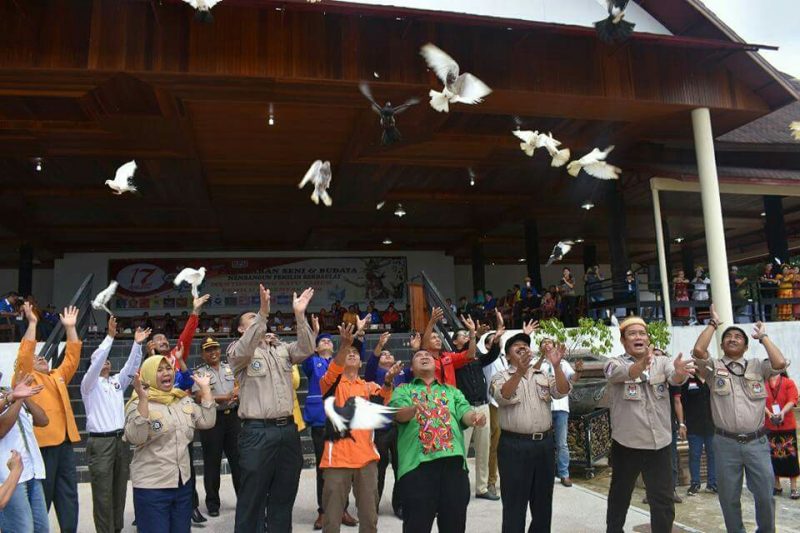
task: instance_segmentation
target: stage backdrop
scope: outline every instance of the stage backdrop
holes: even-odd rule
[[[204,258],[196,260],[178,259],[114,259],[109,261],[109,279],[118,281],[119,285],[113,304],[113,310],[123,316],[139,314],[145,311],[155,314],[169,312],[174,315],[191,308],[192,298],[189,285],[173,286],[173,279],[181,269],[205,267],[207,271],[204,282],[200,289],[201,294],[211,294],[211,299],[204,309],[211,314],[234,313],[259,307],[258,284],[262,283],[271,290],[271,311],[291,312],[292,292],[311,287],[315,289],[315,296],[308,310],[315,312],[323,307],[329,310],[337,299],[345,306],[356,303],[364,310],[368,301],[373,301],[380,310],[393,301],[399,309],[405,308],[407,295],[407,266],[405,257],[336,257],[330,258]]]

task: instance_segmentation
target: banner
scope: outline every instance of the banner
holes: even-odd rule
[[[322,307],[329,310],[336,300],[345,306],[357,303],[363,311],[369,301],[374,301],[377,309],[383,309],[392,301],[398,309],[405,309],[407,297],[407,266],[405,257],[349,257],[345,258],[229,258],[171,259],[114,259],[109,261],[109,280],[116,280],[119,284],[112,308],[122,316],[154,311],[158,314],[165,312],[176,314],[191,309],[192,297],[188,284],[174,287],[173,280],[183,267],[206,268],[206,275],[199,294],[210,294],[211,298],[203,309],[212,314],[237,313],[248,309],[257,310],[259,303],[258,284],[263,283],[271,292],[271,311],[292,312],[292,293],[311,287],[316,291],[309,308],[309,312],[318,312]]]

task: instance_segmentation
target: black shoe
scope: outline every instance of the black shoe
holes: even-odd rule
[[[213,517],[217,517],[220,515],[220,511],[218,509],[214,509],[208,511],[209,516]]]
[[[488,491],[486,492],[481,494],[477,494],[474,496],[478,499],[484,499],[492,501],[496,501],[501,500],[499,496]]]
[[[674,503],[683,503],[682,497],[681,499],[679,495],[678,495],[676,489],[675,491],[674,489],[672,498]]]
[[[687,495],[689,496],[693,496],[697,495],[700,490],[700,484],[698,483],[692,483],[687,491]]]
[[[199,508],[195,508],[192,514],[191,519],[193,523],[203,523],[207,521],[207,518],[206,518],[200,513]]]
[[[717,494],[718,492],[717,486],[714,484],[707,484],[705,491],[710,493]]]

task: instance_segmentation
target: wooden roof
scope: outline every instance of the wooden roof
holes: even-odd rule
[[[579,157],[595,146],[616,144],[611,161],[625,169],[620,187],[633,191],[653,175],[636,160],[644,146],[691,141],[690,110],[702,105],[711,108],[716,133],[728,132],[770,112],[795,97],[780,84],[756,87],[770,73],[760,68],[731,69],[736,57],[752,66],[749,52],[718,32],[682,42],[638,36],[619,46],[602,45],[591,32],[520,24],[509,32],[502,21],[476,21],[423,13],[395,18],[395,11],[289,2],[227,0],[214,8],[214,24],[200,24],[182,1],[40,0],[0,3],[0,194],[8,208],[0,225],[0,262],[14,263],[18,244],[32,242],[37,259],[46,262],[68,251],[318,250],[435,249],[467,261],[474,242],[483,243],[489,262],[512,262],[522,255],[521,222],[527,218],[539,219],[542,253],[558,239],[579,236],[598,247],[601,261],[607,259],[606,189],[611,185],[550,168],[544,153],[527,159],[510,133],[517,115],[526,128],[550,131]],[[420,44],[433,41],[495,89],[485,102],[476,106],[455,105],[450,114],[437,114],[424,102],[397,118],[405,140],[394,147],[381,147],[378,120],[356,88],[360,79],[370,79],[376,99],[397,102],[439,86],[418,55]],[[654,250],[649,199],[632,194],[626,201],[632,256],[644,257]],[[295,186],[314,159],[329,159],[333,165],[332,208],[317,207]],[[103,184],[121,163],[137,159],[139,196],[113,196]],[[698,11],[673,13],[654,4],[653,12],[674,34],[679,23],[689,24]],[[681,218],[699,224],[700,212],[677,201],[674,208]],[[753,205],[737,207],[742,219],[761,211]],[[391,214],[399,201],[409,214],[401,219]],[[598,206],[588,213],[578,207],[589,199]],[[468,167],[477,173],[476,186],[469,186]],[[685,34],[690,36],[706,27],[696,22]],[[34,158],[43,159],[43,171],[35,172]],[[266,123],[271,106],[276,125]]]

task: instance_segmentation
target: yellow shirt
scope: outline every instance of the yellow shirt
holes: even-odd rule
[[[303,431],[306,427],[299,404],[296,392],[299,387],[301,379],[298,367],[298,365],[293,365],[292,376],[292,381],[294,392],[294,400],[293,417],[297,426],[298,432]]]

